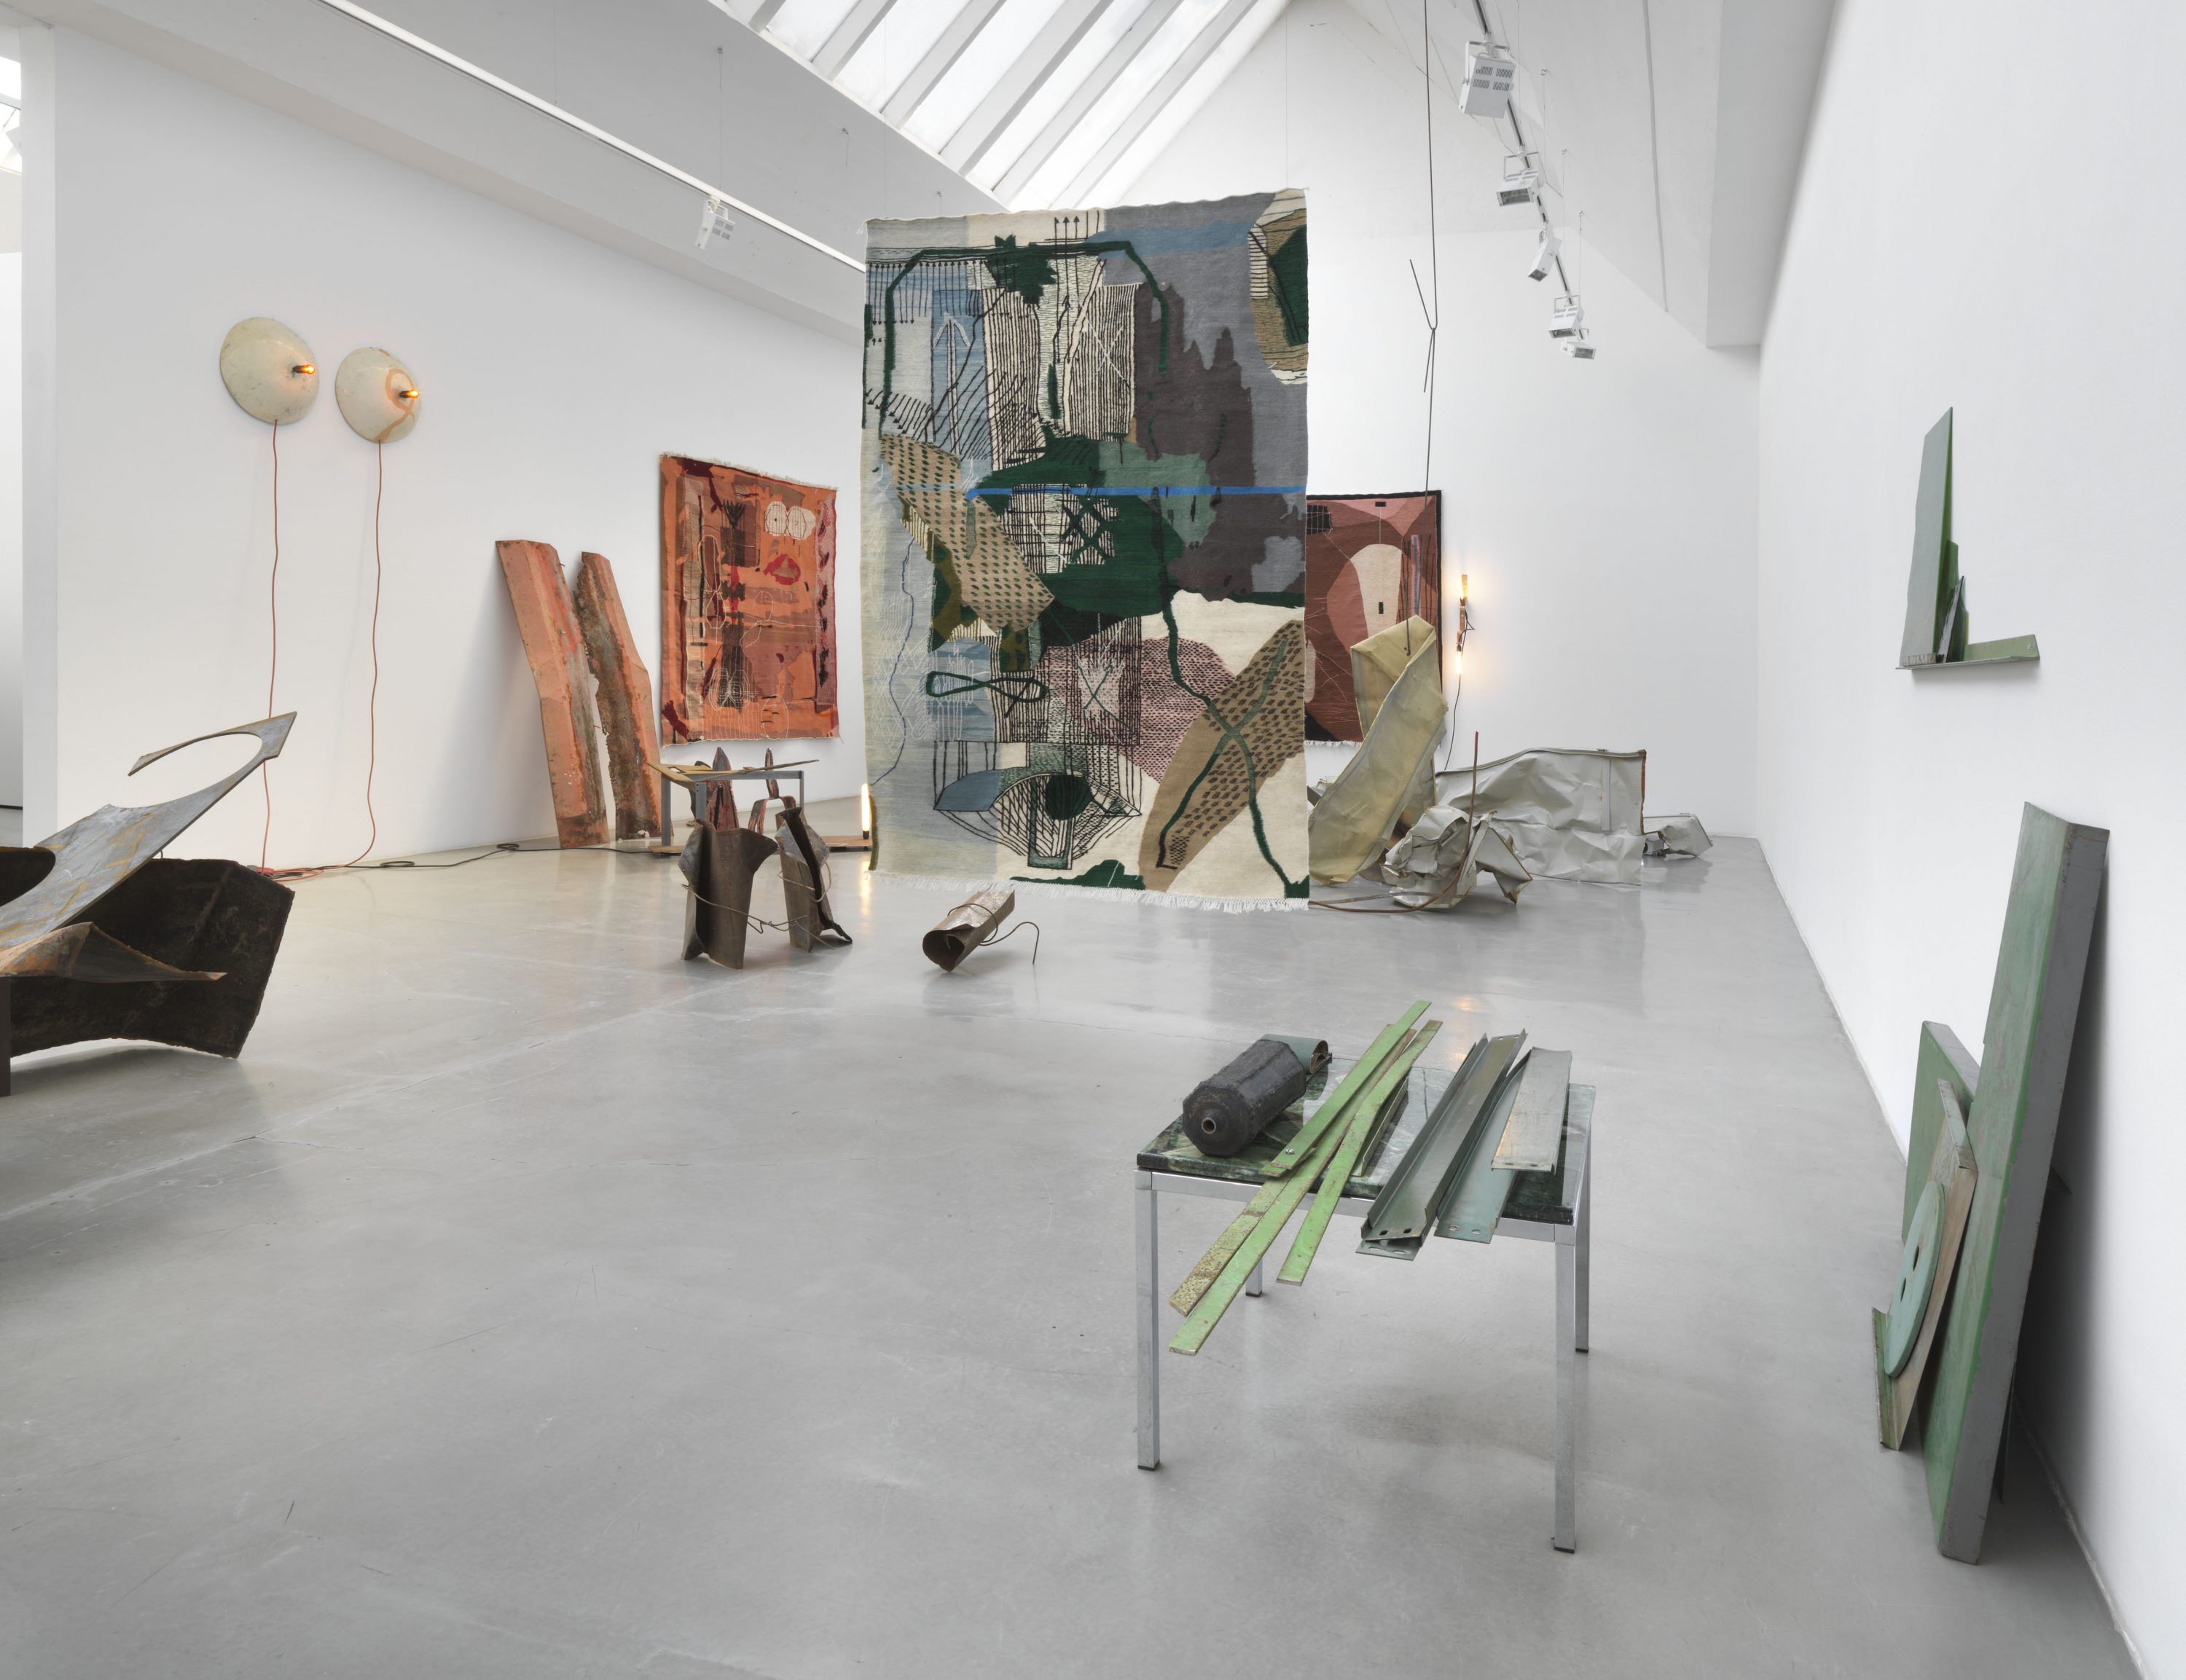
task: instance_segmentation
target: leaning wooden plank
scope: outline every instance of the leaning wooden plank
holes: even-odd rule
[[[1572,1057],[1571,1052],[1534,1049],[1527,1058],[1523,1078],[1494,1154],[1494,1167],[1508,1171],[1547,1171],[1556,1166],[1562,1132]]]
[[[596,682],[597,704],[607,740],[608,764],[616,812],[616,838],[625,840],[664,834],[658,786],[647,768],[660,756],[653,715],[653,691],[649,675],[636,651],[609,563],[603,556],[589,552],[581,553],[574,596],[575,612],[586,658]]]
[[[569,590],[555,549],[544,543],[504,540],[496,544],[537,692],[559,844],[565,848],[603,844],[607,839],[607,823],[591,687]]]
[[[1170,1344],[1171,1351],[1195,1355],[1314,1183],[1320,1179],[1342,1140],[1338,1132],[1331,1129],[1297,1172],[1281,1182],[1280,1194],[1176,1333]]]
[[[1357,1106],[1325,1176],[1322,1192],[1316,1195],[1277,1278],[1279,1281],[1302,1285],[1335,1211],[1370,1138],[1379,1130],[1383,1114],[1410,1076],[1409,1062],[1377,1084],[1369,1099]]]
[[[2025,808],[1968,1131],[1978,1168],[1974,1201],[1938,1355],[1934,1389],[1923,1414],[1923,1451],[1939,1550],[1962,1561],[1977,1560],[1989,1503],[2104,865],[2108,831],[2071,823],[2030,805]]]
[[[1178,1312],[1189,1314],[1276,1200],[1286,1179],[1270,1179],[1207,1252],[1172,1294],[1171,1304]],[[1397,1081],[1400,1082],[1442,1023],[1429,1022],[1417,1033],[1409,1033],[1398,1044],[1395,1060],[1382,1059],[1382,1067],[1398,1068]],[[1354,1089],[1344,1103],[1354,1112],[1364,1106],[1370,1114],[1378,1112],[1377,1096],[1385,1095],[1393,1083],[1383,1078],[1367,1088]]]
[[[1968,1140],[1959,1100],[1947,1077],[1936,1081],[1944,1121],[1929,1164],[1928,1179],[1942,1190],[1942,1213],[1936,1267],[1920,1330],[1904,1364],[1893,1376],[1879,1360],[1878,1374],[1884,1400],[1881,1444],[1894,1451],[1901,1446],[1914,1413],[1933,1341],[1942,1319],[1977,1180],[1977,1165]]]
[[[1317,1144],[1325,1130],[1338,1118],[1352,1099],[1371,1081],[1429,1005],[1424,1000],[1416,1001],[1398,1019],[1383,1030],[1331,1094],[1264,1170],[1272,1177],[1286,1174]]]

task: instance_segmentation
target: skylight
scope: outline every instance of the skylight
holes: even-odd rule
[[[1033,209],[1085,202],[1144,137],[1143,154],[1191,113],[1281,11],[1285,0],[714,0],[1012,209]]]

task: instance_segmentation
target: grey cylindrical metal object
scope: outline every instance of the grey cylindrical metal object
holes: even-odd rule
[[[1313,1055],[1307,1042],[1264,1036],[1192,1090],[1184,1103],[1185,1134],[1202,1154],[1218,1156],[1234,1156],[1304,1094],[1311,1067],[1326,1059],[1325,1045]]]

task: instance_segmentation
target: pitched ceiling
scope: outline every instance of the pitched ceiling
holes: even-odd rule
[[[1280,14],[1285,0],[713,0],[1013,209],[1040,208],[1096,201],[1103,181],[1135,171],[1137,160],[1186,120]]]

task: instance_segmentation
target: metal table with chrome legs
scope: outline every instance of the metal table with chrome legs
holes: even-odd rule
[[[1555,1171],[1512,1173],[1513,1185],[1493,1234],[1554,1244],[1555,1251],[1555,1448],[1554,1546],[1565,1553],[1576,1549],[1577,1357],[1589,1347],[1589,1168],[1594,1089],[1573,1084],[1568,1089],[1560,1164]],[[1159,1199],[1163,1193],[1247,1202],[1267,1179],[1258,1169],[1296,1130],[1295,1119],[1279,1120],[1247,1152],[1225,1160],[1201,1156],[1174,1124],[1141,1152],[1135,1160],[1138,1465],[1150,1470],[1160,1465],[1160,1367],[1176,1320],[1169,1309],[1159,1256]],[[1337,1213],[1364,1217],[1451,1075],[1442,1071],[1414,1069],[1404,1110],[1374,1156],[1343,1188]],[[1262,1295],[1262,1278],[1257,1266],[1245,1288],[1248,1296]],[[1332,1233],[1317,1264],[1327,1265],[1338,1245]],[[1432,1242],[1424,1253],[1439,1257],[1448,1251]],[[1343,1065],[1337,1064],[1326,1077],[1339,1078]]]

